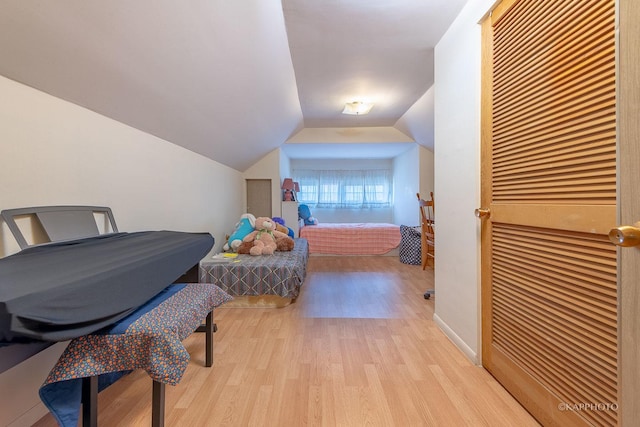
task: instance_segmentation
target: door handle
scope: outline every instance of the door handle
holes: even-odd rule
[[[476,209],[475,209],[474,213],[477,218],[484,219],[489,218],[490,214],[490,209],[486,208],[478,208]]]
[[[631,247],[640,245],[640,222],[636,222],[633,226],[622,226],[615,228],[611,229],[608,235],[611,242],[618,246],[625,247]]]

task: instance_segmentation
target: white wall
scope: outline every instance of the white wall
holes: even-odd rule
[[[420,224],[420,219],[417,200],[416,193],[420,193],[422,198],[428,198],[429,193],[434,190],[434,159],[433,152],[418,144],[417,146],[394,158],[394,182],[395,190],[394,223],[400,225],[406,225],[415,226]]]
[[[437,254],[435,277],[436,286],[435,319],[454,342],[475,362],[480,363],[480,328],[479,223],[472,213],[480,204],[480,102],[481,30],[478,22],[493,4],[495,0],[470,0],[435,48],[435,191],[437,226],[436,240]]]
[[[279,149],[279,173],[281,178],[280,185],[284,179],[284,178],[291,177],[291,160],[282,149]]]
[[[397,156],[393,159],[394,179],[394,204],[393,211],[395,223],[399,225],[407,225],[412,226],[419,225],[418,205],[415,193],[419,192],[420,184],[418,178],[420,174],[420,164],[419,147],[417,145],[404,153]]]
[[[216,248],[224,244],[224,234],[233,227],[242,212],[243,179],[239,172],[170,143],[49,95],[0,76],[0,209],[44,205],[81,204],[111,206],[120,231],[160,230],[209,232],[216,238]],[[19,425],[29,425],[46,412],[36,393],[61,349],[47,349],[38,356],[45,359],[45,363],[30,363],[31,359],[0,375],[0,425],[7,425],[14,421]],[[19,249],[4,224],[0,228],[0,256],[5,256]]]
[[[434,147],[434,85],[417,101],[416,101],[406,113],[395,123],[394,127],[404,133],[413,137],[416,142],[432,151]]]

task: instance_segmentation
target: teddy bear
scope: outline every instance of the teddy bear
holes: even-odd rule
[[[276,231],[280,232],[286,236],[280,236],[280,233],[275,233],[277,247],[276,251],[291,251],[294,246],[294,242],[293,238],[295,234],[292,229],[286,226],[284,219],[277,217],[272,218],[275,223]]]
[[[294,236],[294,231],[285,225],[282,225],[278,223],[276,223],[276,230],[280,232],[281,232],[289,237],[293,238]]]
[[[255,230],[248,234],[243,240],[243,242],[253,242],[253,246],[250,249],[249,253],[252,255],[272,255],[275,251],[277,249],[276,236],[282,237],[287,235],[276,230],[276,223],[271,218],[265,217],[258,217],[255,221]]]
[[[253,241],[249,242],[244,242],[244,241],[237,247],[236,252],[239,254],[250,254],[250,251],[253,246]]]
[[[282,237],[280,234],[276,234],[276,244],[277,246],[276,251],[281,251],[281,252],[293,250],[295,243],[293,239],[287,234],[282,233]]]
[[[282,236],[280,233],[274,232],[276,243],[276,251],[282,252],[287,251],[293,250],[295,243],[291,237],[287,235]],[[239,254],[250,254],[250,251],[253,246],[253,241],[249,242],[243,242],[237,247],[236,252]]]
[[[286,225],[284,220],[280,217],[274,217],[272,218],[276,223],[276,230],[284,233],[288,235],[289,237],[294,238],[295,236],[295,232],[291,228]]]
[[[255,229],[255,223],[256,219],[255,216],[249,213],[247,213],[242,215],[240,221],[236,225],[233,233],[228,237],[227,241],[228,242],[224,244],[223,249],[225,251],[236,251],[242,242],[245,237]]]

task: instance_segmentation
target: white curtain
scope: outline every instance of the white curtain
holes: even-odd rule
[[[311,207],[326,208],[364,208],[387,207],[392,206],[392,174],[390,170],[381,169],[373,170],[292,170],[293,179],[299,183],[301,192],[297,195],[299,203],[305,203]]]

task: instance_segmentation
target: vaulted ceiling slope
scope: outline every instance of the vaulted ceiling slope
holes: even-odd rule
[[[71,0],[1,0],[0,5],[0,74],[154,135],[242,171],[306,127],[393,126],[432,84],[433,47],[466,0],[330,0],[319,2],[304,0],[194,0],[182,3],[171,0],[119,0],[101,1]],[[345,101],[354,96],[371,96],[376,104],[370,116],[354,124],[339,114]]]

